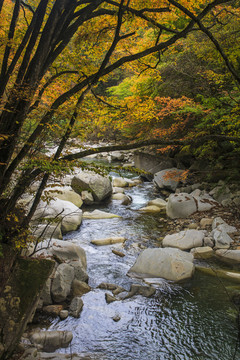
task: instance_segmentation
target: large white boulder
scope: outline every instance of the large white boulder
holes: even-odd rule
[[[83,281],[87,281],[88,277],[87,272],[87,262],[85,250],[78,245],[66,240],[65,241],[55,240],[52,245],[51,249],[51,253],[54,258],[59,262],[62,263],[62,262],[66,263],[72,267],[74,271],[74,279],[80,280]]]
[[[70,241],[54,239],[50,240],[49,239],[43,241],[38,244],[37,249],[37,253],[33,255],[34,257],[43,256],[47,258],[52,258],[56,259],[57,263],[65,263],[72,267],[74,272],[74,279],[82,281],[87,281],[88,277],[87,271],[87,267],[86,254],[83,248],[78,245],[71,242]],[[30,253],[34,250],[32,249]]]
[[[170,169],[166,169],[158,172],[154,174],[154,182],[157,186],[158,188],[162,189],[164,188],[169,189],[173,191],[175,191],[178,185],[181,180],[181,175],[183,174],[184,170],[181,170],[176,168],[172,168]]]
[[[129,273],[135,273],[143,277],[158,277],[163,278],[168,280],[177,281],[183,280],[189,278],[193,275],[194,270],[193,259],[193,255],[189,253],[182,251],[178,249],[170,248],[155,248],[151,249],[149,248],[140,253],[140,254],[132,268],[130,269]]]
[[[197,230],[191,229],[189,230],[185,230],[178,233],[173,234],[165,236],[162,243],[163,247],[172,247],[177,248],[183,250],[188,250],[193,248],[200,247],[203,245],[203,240],[205,235],[204,231],[200,230]]]
[[[168,216],[173,219],[176,218],[185,218],[194,213],[197,211],[197,207],[196,203],[194,199],[190,194],[185,193],[182,193],[178,194],[171,194],[169,197],[167,205],[166,210]]]
[[[100,202],[111,195],[112,193],[112,187],[111,182],[109,178],[92,172],[80,172],[78,175],[74,176],[72,180],[71,185],[74,191],[76,191],[80,195],[82,191],[86,190],[91,192],[95,201],[96,202]]]
[[[71,202],[75,205],[80,208],[82,206],[83,202],[81,196],[74,191],[71,187],[72,186],[52,186],[45,189],[44,194],[50,197],[55,197],[59,199]]]
[[[218,203],[208,195],[206,194],[199,196],[199,193],[195,191],[191,194],[185,193],[179,193],[171,194],[169,197],[166,209],[168,216],[173,219],[176,218],[185,218],[194,213],[198,211],[207,211],[217,205]]]
[[[62,239],[61,224],[36,224],[31,226],[31,232],[33,236],[42,240],[45,239],[53,238],[58,239]]]
[[[47,218],[53,220],[54,223],[61,223],[61,230],[63,234],[69,231],[75,231],[80,225],[82,221],[82,210],[72,203],[68,201],[62,200],[56,198],[52,200],[48,203],[43,201],[40,202],[36,211],[33,218],[33,222],[43,222]]]

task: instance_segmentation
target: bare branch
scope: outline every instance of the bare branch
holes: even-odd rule
[[[31,6],[31,5],[28,4],[21,0],[21,4],[26,8],[32,12],[34,15],[35,12]]]
[[[38,106],[45,91],[56,79],[63,75],[68,74],[78,74],[78,72],[76,71],[64,70],[66,71],[62,71],[58,73],[57,73],[50,78],[43,86],[40,90],[38,96],[38,98],[34,103],[29,109],[28,114],[32,111]]]
[[[106,105],[111,108],[118,109],[127,109],[119,106],[117,106],[113,105],[108,102],[104,100],[96,94],[93,90],[92,88],[91,91],[91,92],[96,99]]]
[[[169,145],[183,146],[188,145],[193,143],[196,144],[196,142],[202,143],[208,140],[213,139],[219,141],[227,140],[236,142],[240,143],[240,137],[232,137],[221,135],[207,135],[205,136],[189,140],[180,140],[158,139],[152,139],[138,142],[134,142],[129,144],[124,144],[104,146],[96,148],[87,149],[80,152],[63,156],[60,160],[74,160],[82,158],[88,156],[92,154],[97,154],[103,152],[107,152],[121,150],[127,150],[139,148],[148,146],[153,145],[160,145],[164,146]]]
[[[174,33],[172,34],[177,34],[178,32],[177,30],[169,28],[161,24],[160,24],[150,17],[143,13],[146,12],[159,13],[169,11],[169,8],[165,8],[151,9],[137,10],[128,6],[125,6],[124,9],[130,13],[139,17],[140,17],[153,25],[158,28],[167,32]],[[108,0],[107,2],[112,5],[116,6],[120,6],[119,5],[117,2],[110,0]]]

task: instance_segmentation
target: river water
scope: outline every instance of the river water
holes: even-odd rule
[[[164,224],[158,215],[144,215],[136,210],[145,205],[148,200],[158,197],[152,183],[145,183],[126,191],[133,199],[132,203],[128,206],[119,205],[119,201],[112,201],[98,208],[102,210],[114,213],[122,216],[121,218],[98,220],[84,220],[79,230],[68,234],[65,238],[78,244],[84,248],[87,254],[89,285],[94,289],[82,297],[84,306],[79,319],[68,317],[65,321],[53,320],[49,330],[69,330],[73,332],[72,347],[61,351],[88,355],[89,359],[100,360],[212,360],[233,360],[234,356],[238,334],[236,321],[232,313],[234,308],[225,289],[217,278],[211,277],[195,272],[194,278],[182,284],[177,284],[160,280],[156,293],[150,299],[138,295],[132,298],[107,304],[104,297],[107,291],[96,288],[102,282],[112,283],[123,286],[128,291],[132,283],[141,283],[141,281],[128,277],[127,273],[141,250],[138,246],[155,247],[161,245],[159,240]],[[90,240],[112,236],[124,236],[127,240],[124,245],[97,246],[90,244]],[[122,258],[111,253],[114,247],[127,255]],[[238,349],[234,359],[240,359],[240,353]],[[117,322],[112,319],[117,316],[121,319]]]

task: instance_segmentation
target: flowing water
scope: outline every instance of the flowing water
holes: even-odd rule
[[[69,317],[63,321],[55,320],[51,323],[50,330],[69,330],[73,332],[73,341],[70,349],[63,349],[62,352],[70,352],[82,354],[88,354],[90,359],[101,360],[203,360],[209,359],[230,360],[234,359],[238,333],[236,320],[231,314],[233,307],[224,288],[217,278],[209,277],[196,272],[193,279],[181,284],[175,284],[161,279],[154,296],[147,298],[138,295],[132,298],[107,304],[104,297],[107,291],[96,288],[102,282],[112,283],[123,286],[128,291],[132,283],[141,283],[141,281],[128,277],[127,272],[134,262],[140,250],[139,245],[149,247],[157,247],[160,243],[159,239],[164,223],[159,220],[160,215],[148,215],[140,213],[136,210],[145,205],[149,199],[157,198],[152,183],[145,183],[127,191],[134,201],[128,206],[119,205],[119,201],[113,201],[101,206],[101,210],[120,214],[122,218],[99,220],[84,220],[79,230],[73,233],[67,234],[66,238],[82,246],[86,250],[88,265],[89,285],[94,289],[82,297],[84,306],[79,319]],[[124,245],[98,246],[91,245],[90,240],[111,236],[125,236],[127,240]],[[123,251],[127,255],[122,258],[111,253],[113,248]],[[240,352],[236,352],[235,359],[240,359]],[[121,319],[118,322],[112,319],[117,316]]]

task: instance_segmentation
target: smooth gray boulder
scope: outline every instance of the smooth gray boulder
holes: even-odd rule
[[[40,240],[52,238],[58,239],[62,239],[63,237],[62,238],[61,224],[59,223],[56,224],[42,224],[32,225],[31,228],[31,233],[37,238],[42,239]]]
[[[151,249],[147,249],[141,252],[135,263],[129,271],[129,274],[136,274],[143,277],[158,277],[163,278],[168,280],[177,281],[183,280],[192,277],[194,271],[193,256],[192,254],[173,248],[155,248]]]
[[[33,222],[41,222],[42,219],[49,218],[53,220],[55,224],[60,223],[61,225],[61,229],[62,233],[64,233],[77,230],[80,225],[82,221],[82,210],[72,203],[68,201],[63,200],[57,199],[52,200],[48,203],[43,201],[41,201],[35,213],[33,218]]]
[[[136,295],[140,295],[146,297],[151,297],[156,292],[156,288],[155,288],[151,286],[142,285],[138,284],[132,284],[130,290],[127,295],[123,297],[123,299],[127,299],[132,297]]]
[[[162,242],[162,246],[165,247],[171,247],[178,248],[181,250],[188,250],[193,248],[200,247],[203,245],[203,240],[205,235],[204,231],[200,230],[189,229],[187,230],[181,231],[178,233],[173,234],[165,236]]]
[[[126,179],[122,177],[117,177],[115,178],[114,178],[112,182],[114,188],[115,187],[119,187],[121,188],[128,187],[128,179]]]
[[[229,263],[236,264],[240,264],[240,250],[228,250],[220,249],[215,251],[216,255],[220,258],[219,259]]]
[[[61,310],[59,314],[59,316],[61,320],[65,320],[69,315],[69,314],[68,310]]]
[[[206,195],[199,196],[195,195],[192,195],[194,198],[197,204],[197,211],[208,211],[212,209],[214,207],[218,205],[218,202],[213,199],[208,195],[204,194]]]
[[[71,289],[72,282],[74,278],[74,269],[68,264],[63,263],[58,266],[52,282],[51,290],[51,294],[54,301],[58,303],[64,301],[70,293]]]
[[[211,232],[211,236],[212,236],[215,243],[215,248],[218,249],[228,249],[233,242],[232,238],[224,231],[222,231],[217,228],[216,228]]]
[[[86,255],[85,250],[78,245],[74,244],[69,241],[67,241],[55,240],[52,245],[52,256],[60,262],[64,262],[81,261],[83,267],[86,269],[87,265]]]
[[[194,213],[197,211],[197,205],[194,199],[190,194],[185,193],[181,193],[179,194],[171,194],[169,197],[167,205],[166,210],[168,216],[173,219],[176,218],[185,218]]]
[[[80,195],[75,192],[71,187],[72,186],[56,186],[58,185],[54,186],[48,187],[44,190],[44,195],[51,197],[54,197],[63,200],[71,202],[76,206],[80,208],[82,206],[83,202]]]
[[[181,175],[183,174],[184,170],[181,170],[176,168],[172,168],[170,169],[166,169],[158,172],[154,174],[154,182],[157,186],[158,188],[163,189],[165,188],[170,190],[175,191],[181,179]]]
[[[67,262],[74,270],[74,279],[75,279],[86,282],[88,279],[88,275],[86,270],[86,266],[83,264],[81,260],[72,260]]]
[[[94,199],[92,193],[86,190],[81,192],[81,197],[85,205],[92,205],[94,203]]]
[[[39,243],[37,248],[38,252],[33,256],[36,257],[40,255],[50,258],[54,258],[59,263],[66,263],[72,267],[74,271],[74,276],[77,280],[86,281],[88,280],[88,275],[86,270],[87,268],[87,263],[85,250],[77,244],[73,244],[72,242],[65,240],[52,239],[51,241],[45,239],[43,242]]]
[[[86,190],[92,193],[95,202],[100,202],[111,195],[112,193],[112,187],[110,179],[108,178],[92,172],[82,172],[72,178],[71,186],[75,192],[76,191],[80,195],[82,191]]]
[[[225,232],[229,234],[237,232],[237,231],[236,227],[228,225],[221,217],[215,217],[212,223],[212,229],[219,229],[217,230]]]
[[[114,151],[110,153],[111,162],[112,161],[123,161],[124,159],[124,153],[123,153],[119,151]]]
[[[124,188],[120,187],[113,187],[113,194],[116,194],[120,193],[124,194],[125,192]]]
[[[128,196],[122,193],[116,193],[112,195],[112,199],[115,200],[123,200]]]
[[[31,343],[39,349],[43,350],[44,351],[53,351],[59,348],[65,348],[69,345],[72,340],[73,337],[72,332],[68,331],[41,331],[35,333],[31,335],[30,339]]]
[[[43,305],[48,305],[52,304],[51,291],[51,278],[48,278],[41,293],[40,298],[43,301]]]
[[[160,206],[153,205],[149,205],[147,206],[146,206],[142,208],[138,209],[138,211],[143,212],[149,213],[153,212],[151,213],[163,212],[164,210],[165,209],[158,207]]]
[[[112,200],[117,200],[121,201],[121,204],[124,205],[128,205],[132,202],[132,198],[129,196],[122,193],[116,193],[112,195]]]
[[[91,289],[90,287],[86,282],[75,279],[74,279],[72,283],[72,292],[74,297],[79,296],[81,297],[83,294],[87,293],[92,290]]]
[[[83,307],[83,302],[81,298],[82,297],[77,296],[75,297],[74,297],[70,305],[69,311],[69,315],[74,316],[72,317],[78,318],[80,315],[80,313]]]
[[[134,161],[135,167],[139,169],[144,170],[149,173],[154,174],[162,170],[172,168],[176,166],[176,162],[174,159],[159,155],[158,156],[150,154],[141,150],[137,150],[135,151],[134,152]]]
[[[148,202],[148,206],[154,205],[155,206],[159,207],[161,209],[166,209],[167,203],[164,199],[160,198],[155,198],[157,199],[151,200]]]
[[[72,267],[74,271],[74,279],[76,279],[82,281],[86,281],[88,280],[87,267],[87,262],[85,250],[78,245],[74,244],[69,241],[60,241],[56,240],[58,241],[54,241],[51,249],[51,253],[52,255],[57,261],[62,263],[62,262],[66,263]]]
[[[205,246],[201,247],[197,247],[190,250],[192,251],[190,251],[193,255],[195,259],[206,259],[213,256],[214,252],[212,248],[208,246]]]
[[[199,195],[200,190],[196,189],[192,194],[184,193],[179,193],[171,194],[169,197],[166,210],[168,216],[173,219],[176,218],[185,218],[194,213],[198,211],[208,211],[219,204],[207,194]]]

